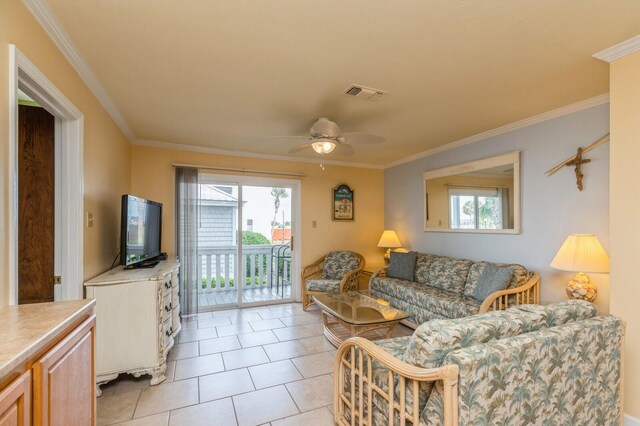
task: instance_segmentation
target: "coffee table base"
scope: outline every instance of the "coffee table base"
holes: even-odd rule
[[[371,340],[383,338],[390,338],[393,330],[401,321],[387,321],[382,323],[376,324],[358,325],[345,322],[323,310],[322,314],[324,330],[324,336],[337,348],[343,341],[351,337],[363,337]],[[385,328],[387,332],[382,332]]]

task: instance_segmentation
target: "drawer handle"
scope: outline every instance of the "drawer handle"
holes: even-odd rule
[[[172,308],[172,303],[170,303],[167,307],[165,304],[165,311],[167,312],[171,312]]]
[[[165,334],[168,338],[169,337],[171,336],[173,332],[172,327],[170,327],[170,329],[165,332]]]
[[[166,289],[172,288],[171,287],[170,283],[165,282],[164,285]]]

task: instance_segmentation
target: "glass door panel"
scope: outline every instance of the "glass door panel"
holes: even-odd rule
[[[238,209],[240,189],[237,184],[211,182],[205,175],[200,178],[200,222],[198,228],[198,275],[201,279],[198,302],[200,311],[208,311],[219,308],[238,306],[239,288],[237,280],[238,270],[238,247],[237,234],[239,213]]]
[[[242,299],[242,304],[261,304],[291,299],[292,265],[291,247],[292,241],[292,188],[284,186],[264,186],[242,185],[242,262],[244,273]]]

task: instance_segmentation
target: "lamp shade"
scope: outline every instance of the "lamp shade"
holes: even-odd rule
[[[609,257],[595,235],[587,234],[570,234],[553,259],[550,266],[555,269],[574,272],[595,273],[609,273]]]
[[[397,248],[402,246],[399,240],[395,231],[391,230],[384,230],[384,231],[376,247],[387,248]]]

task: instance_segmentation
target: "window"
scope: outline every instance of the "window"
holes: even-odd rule
[[[504,229],[509,222],[508,203],[508,188],[484,189],[458,188],[460,189],[449,189],[450,220],[452,229]]]

